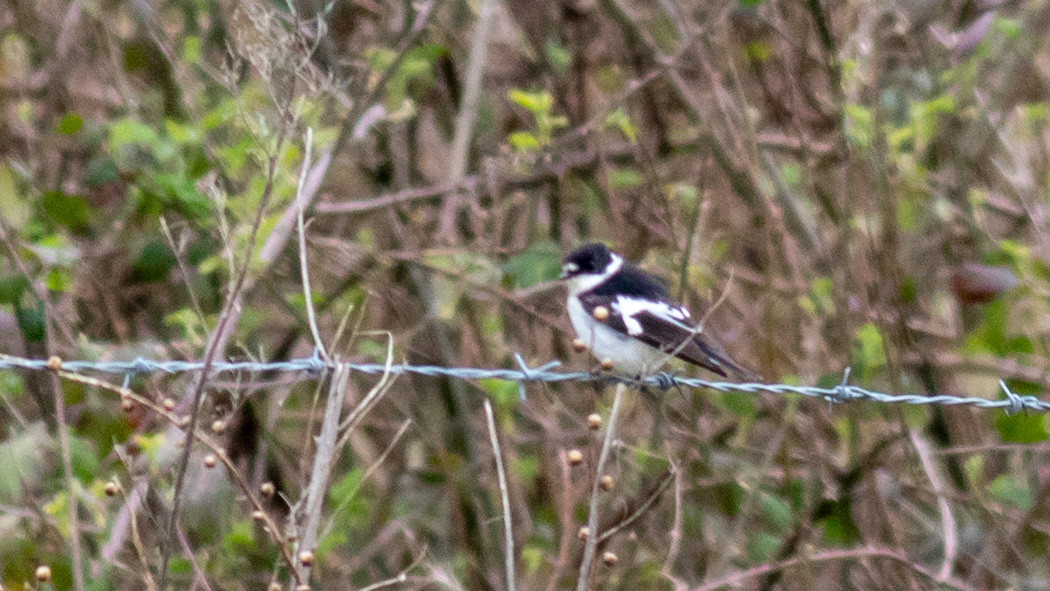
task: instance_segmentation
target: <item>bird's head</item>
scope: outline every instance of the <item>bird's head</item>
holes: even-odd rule
[[[571,292],[578,293],[591,288],[620,269],[623,264],[623,259],[618,255],[610,251],[605,245],[598,243],[591,243],[576,249],[566,257],[562,266],[561,279],[568,279]]]

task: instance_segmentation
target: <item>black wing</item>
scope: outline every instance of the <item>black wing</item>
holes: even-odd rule
[[[596,320],[622,334],[635,338],[652,347],[725,377],[730,373],[741,378],[752,376],[751,372],[738,365],[700,333],[684,308],[660,296],[664,293],[661,286],[657,286],[659,294],[647,289],[646,295],[658,297],[631,297],[620,291],[613,295],[600,288],[579,296],[580,301],[586,311]],[[594,315],[594,311],[603,306],[607,314]]]

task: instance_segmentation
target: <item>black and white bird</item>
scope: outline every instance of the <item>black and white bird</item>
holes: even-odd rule
[[[619,371],[640,376],[653,374],[673,356],[726,377],[749,378],[752,373],[738,365],[705,338],[685,307],[671,300],[663,282],[628,262],[602,244],[593,243],[578,248],[567,256],[562,267],[561,278],[568,281],[567,311],[575,331],[586,347],[604,364],[607,360]]]

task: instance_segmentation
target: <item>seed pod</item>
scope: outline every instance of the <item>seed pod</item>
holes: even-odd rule
[[[35,577],[38,582],[45,583],[50,581],[52,577],[52,572],[50,567],[46,565],[40,565],[35,571]]]
[[[587,424],[589,429],[593,430],[597,430],[601,428],[602,422],[602,418],[600,414],[596,413],[591,413],[587,418]]]

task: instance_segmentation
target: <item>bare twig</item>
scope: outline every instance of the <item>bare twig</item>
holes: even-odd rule
[[[587,591],[591,567],[596,550],[599,537],[597,530],[599,520],[598,509],[601,490],[601,477],[615,437],[616,422],[624,394],[627,388],[625,384],[618,384],[616,388],[612,407],[607,422],[606,433],[596,469],[590,501],[588,523],[589,533],[586,539],[583,557],[581,563],[577,591]]]
[[[907,567],[911,571],[933,582],[946,585],[960,591],[973,591],[959,581],[940,580],[938,576],[907,558],[902,552],[893,549],[878,547],[865,547],[845,550],[833,550],[770,564],[766,564],[732,574],[717,580],[706,583],[692,589],[692,591],[710,591],[730,587],[737,587],[746,580],[801,565],[871,558],[885,558],[899,563]]]
[[[954,566],[958,543],[957,526],[946,495],[947,491],[942,477],[937,468],[933,463],[931,451],[928,445],[916,430],[909,429],[909,438],[920,460],[921,465],[929,480],[937,500],[937,504],[943,530],[945,554],[938,576],[942,581],[950,578]]]
[[[305,153],[301,170],[295,201],[298,207],[297,219],[299,254],[300,270],[308,323],[314,342],[314,346],[324,360],[331,361],[330,357],[320,336],[313,304],[309,275],[305,233],[303,195],[310,163],[313,135],[313,129],[309,126],[306,131],[305,144]]]
[[[306,521],[295,552],[314,551],[318,541],[317,533],[319,528],[324,499],[328,488],[332,465],[338,454],[337,441],[340,415],[349,382],[350,371],[347,365],[340,364],[332,376],[320,432],[316,439],[316,447],[310,481],[299,503],[302,507],[302,516]],[[301,569],[301,576],[304,583],[309,581],[311,567],[303,565]]]
[[[508,489],[506,477],[503,466],[503,462],[498,440],[491,403],[488,399],[484,399],[484,406],[489,433],[494,452],[502,504],[505,546],[505,561],[507,584],[508,591],[516,591],[515,572],[515,556]]]
[[[487,55],[488,40],[496,10],[497,0],[481,0],[477,24],[475,29],[468,60],[463,99],[456,120],[450,163],[448,182],[455,183],[462,180],[466,172],[473,127],[482,85],[482,81]]]
[[[49,377],[52,385],[56,411],[57,429],[61,451],[65,485],[67,491],[70,516],[70,526],[73,576],[75,589],[79,591],[84,591],[83,558],[80,535],[80,528],[78,512],[78,503],[79,489],[73,471],[68,430],[65,418],[65,411],[64,398],[58,375],[54,375]]]

